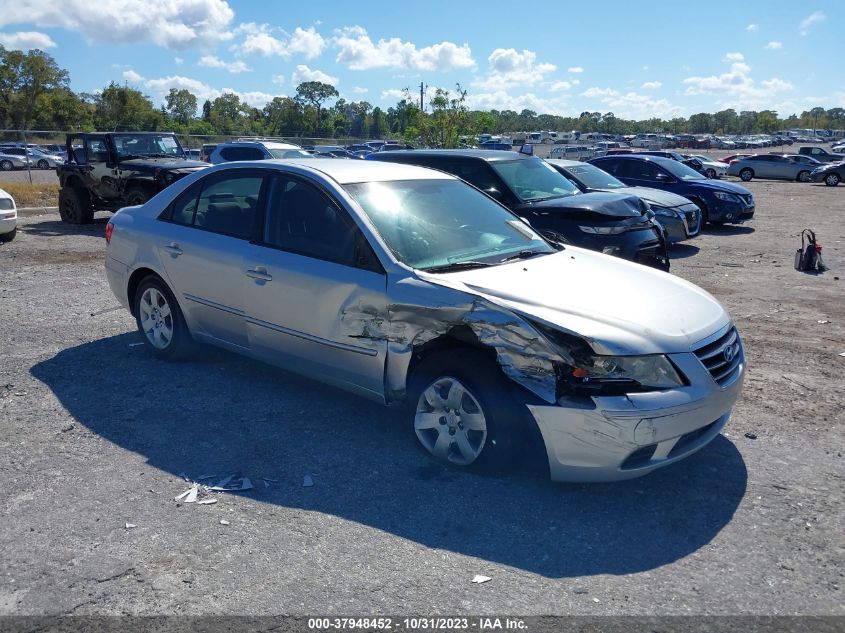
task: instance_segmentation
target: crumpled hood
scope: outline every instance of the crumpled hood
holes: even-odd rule
[[[628,261],[567,245],[565,251],[493,267],[439,275],[420,274],[425,280],[476,294],[516,312],[585,338],[596,352],[604,354],[639,354],[688,352],[698,342],[730,323],[730,317],[717,300],[704,290],[676,276]]]
[[[123,160],[119,162],[120,168],[142,171],[169,170],[192,170],[209,167],[209,164],[204,162],[186,159],[170,158],[139,158],[133,159]]]
[[[549,212],[560,211],[564,213],[568,211],[585,211],[612,217],[625,218],[641,216],[643,212],[636,196],[605,192],[593,192],[517,205],[516,209],[543,212]]]
[[[654,188],[647,187],[631,186],[633,187],[616,188],[611,191],[618,193],[636,196],[648,202],[650,205],[667,208],[672,208],[691,203],[691,201],[680,195]]]

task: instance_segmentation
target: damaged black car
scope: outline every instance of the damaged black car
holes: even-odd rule
[[[510,209],[550,239],[565,244],[571,244],[669,271],[669,257],[663,231],[646,203],[636,196],[611,193],[584,193],[547,163],[539,158],[517,152],[488,150],[419,150],[412,152],[378,152],[367,159],[417,165],[442,170],[463,179]]]

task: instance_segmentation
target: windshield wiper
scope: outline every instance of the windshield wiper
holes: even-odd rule
[[[442,272],[448,272],[493,266],[496,265],[496,262],[487,262],[481,261],[470,260],[466,261],[456,262],[432,267],[421,269],[427,272],[431,272],[435,273]]]
[[[521,259],[527,259],[535,256],[552,254],[546,251],[530,250],[524,250],[517,253],[518,254],[511,255],[498,261],[501,263]]]

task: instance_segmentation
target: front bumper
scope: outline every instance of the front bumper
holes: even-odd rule
[[[710,222],[731,223],[742,223],[753,218],[755,210],[755,203],[752,196],[740,196],[742,202],[730,202],[721,200],[717,198],[712,198],[708,204],[708,214]]]
[[[745,356],[740,356],[738,369],[729,382],[718,385],[695,353],[670,354],[671,359],[688,378],[690,386],[675,390],[602,397],[571,399],[561,398],[556,405],[527,405],[541,432],[548,456],[551,479],[555,481],[617,481],[638,477],[680,460],[699,450],[716,437],[727,423],[742,386],[745,370]]]
[[[677,214],[673,216],[664,215],[656,212],[655,218],[666,230],[666,236],[669,243],[676,243],[696,236],[700,233],[701,225],[701,212],[695,204],[677,206],[671,210]]]

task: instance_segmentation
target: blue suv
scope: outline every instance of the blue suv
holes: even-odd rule
[[[752,218],[755,210],[755,202],[752,193],[744,187],[734,183],[710,179],[687,166],[669,158],[631,154],[596,157],[590,163],[613,175],[627,185],[651,187],[680,195],[694,202],[702,210],[702,220],[713,224],[732,223],[741,223]]]

